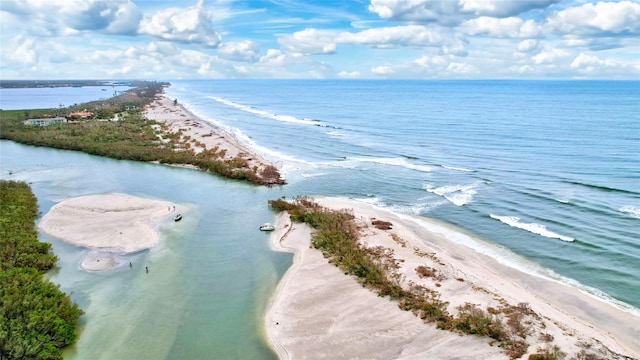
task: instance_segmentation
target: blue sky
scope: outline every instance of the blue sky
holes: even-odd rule
[[[253,78],[478,79],[640,79],[640,1],[535,0],[195,0],[0,0],[0,79],[114,79]]]

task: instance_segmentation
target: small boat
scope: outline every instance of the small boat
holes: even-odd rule
[[[261,230],[259,231],[271,231],[275,230],[275,228],[272,224],[268,223],[264,223],[266,224],[261,225],[259,229]]]
[[[182,215],[181,214],[177,214],[174,219],[175,222],[177,222],[181,220],[182,219]]]

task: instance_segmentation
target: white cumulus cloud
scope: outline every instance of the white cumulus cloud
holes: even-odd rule
[[[572,68],[576,68],[587,67],[596,65],[613,67],[614,66],[618,66],[622,64],[613,60],[603,60],[595,56],[591,55],[587,55],[581,52],[572,62],[570,65]]]
[[[550,64],[554,63],[559,59],[568,57],[571,54],[567,51],[562,49],[554,48],[552,49],[544,50],[533,56],[532,59],[535,64]]]
[[[386,75],[393,74],[395,71],[392,67],[384,65],[382,66],[378,66],[371,68],[371,72],[374,74],[381,75]]]
[[[526,53],[528,53],[536,51],[540,49],[540,43],[538,40],[532,39],[528,39],[520,42],[517,47],[518,51]]]
[[[408,25],[404,26],[386,27],[368,29],[355,33],[347,32],[342,32],[336,40],[341,43],[364,45],[379,48],[392,48],[404,46],[424,47],[427,46],[438,46],[443,43],[443,37],[437,32],[429,29],[421,25]]]
[[[495,0],[459,0],[458,3],[462,12],[470,12],[476,15],[482,16],[503,17],[509,17],[523,13],[533,9],[542,9],[560,1],[561,0],[519,0],[515,1]]]
[[[461,25],[461,29],[468,34],[473,35],[483,34],[496,37],[511,38],[528,38],[540,36],[540,27],[532,20],[524,20],[518,17],[498,18],[484,16],[467,21]]]
[[[166,8],[159,11],[149,17],[144,17],[140,23],[139,32],[165,40],[196,44],[206,47],[215,47],[221,42],[221,36],[213,27],[213,14],[204,9],[202,0],[200,0],[197,5],[185,8]]]
[[[331,54],[336,52],[336,45],[335,41],[336,33],[335,31],[320,30],[312,28],[308,28],[301,31],[294,32],[293,34],[286,34],[278,36],[278,41],[283,49],[289,52],[307,54]]]
[[[515,16],[533,9],[543,9],[552,4],[559,2],[559,0],[519,0],[515,1],[495,0],[460,0],[456,1],[450,0],[371,0],[368,10],[383,18],[400,21],[407,21],[425,23],[437,23],[447,26],[454,26],[466,20],[482,16],[497,17],[501,18]]]
[[[129,0],[114,0],[110,1],[98,0],[50,0],[46,1],[38,0],[2,0],[2,12],[8,16],[6,20],[11,22],[16,26],[22,27],[30,33],[46,36],[51,36],[77,34],[89,31],[94,31],[115,34],[134,34],[137,30],[141,15],[139,9]]]
[[[253,62],[259,59],[260,50],[259,45],[253,41],[249,40],[245,40],[238,42],[227,42],[221,43],[218,49],[218,54],[222,57],[227,59],[240,61],[247,62]]]
[[[352,72],[344,71],[340,71],[337,75],[341,78],[357,78],[360,76],[360,72],[358,71],[350,71]]]
[[[568,8],[553,14],[548,18],[548,25],[552,28],[562,33],[573,34],[596,34],[600,33],[613,34],[627,33],[636,35],[640,33],[640,2],[622,1],[620,2],[610,2],[586,3],[581,6]]]

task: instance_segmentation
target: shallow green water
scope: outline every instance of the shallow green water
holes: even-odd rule
[[[273,252],[269,246],[269,235],[258,231],[258,226],[274,217],[267,205],[267,199],[281,196],[282,188],[267,189],[225,180],[195,171],[99,158],[79,153],[24,146],[0,140],[2,179],[29,181],[39,201],[40,211],[44,214],[56,203],[70,197],[111,192],[120,192],[142,197],[167,200],[187,206],[183,221],[176,223],[170,219],[159,226],[162,235],[160,244],[152,249],[119,257],[122,265],[110,271],[89,273],[81,271],[77,266],[87,250],[55,240],[41,233],[41,239],[52,243],[59,258],[59,270],[50,273],[50,278],[73,296],[85,312],[77,344],[65,352],[65,359],[222,359],[230,358],[271,359],[276,357],[265,343],[263,317],[265,307],[279,279],[291,263],[292,255]]]

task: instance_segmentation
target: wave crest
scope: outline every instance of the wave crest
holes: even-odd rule
[[[235,108],[243,111],[251,113],[283,122],[294,123],[308,125],[318,126],[323,127],[327,126],[323,124],[320,121],[306,118],[301,119],[294,116],[288,115],[283,115],[273,114],[266,111],[254,108],[250,106],[244,105],[222,98],[214,96],[210,96],[208,97],[216,101]]]
[[[403,167],[408,169],[415,170],[423,172],[428,172],[433,171],[431,167],[424,165],[414,164],[407,161],[403,158],[367,158],[349,157],[344,160],[346,161],[363,162],[367,162],[381,164],[386,165]]]
[[[441,167],[446,169],[451,170],[463,172],[475,172],[475,170],[459,167],[449,166],[445,165],[441,165]]]
[[[631,206],[629,205],[630,206],[625,206],[619,209],[619,211],[631,215],[632,217],[639,218],[640,220],[640,207]]]
[[[436,187],[430,184],[428,184],[424,187],[426,191],[443,197],[453,204],[457,206],[462,206],[472,201],[474,196],[477,192],[476,188],[479,184],[475,183],[470,185],[452,185],[446,186]]]
[[[490,214],[491,218],[498,220],[510,226],[518,228],[539,235],[550,238],[556,238],[568,242],[572,242],[576,239],[556,233],[549,230],[543,225],[535,223],[526,223],[520,222],[521,218],[514,216],[501,216]]]

